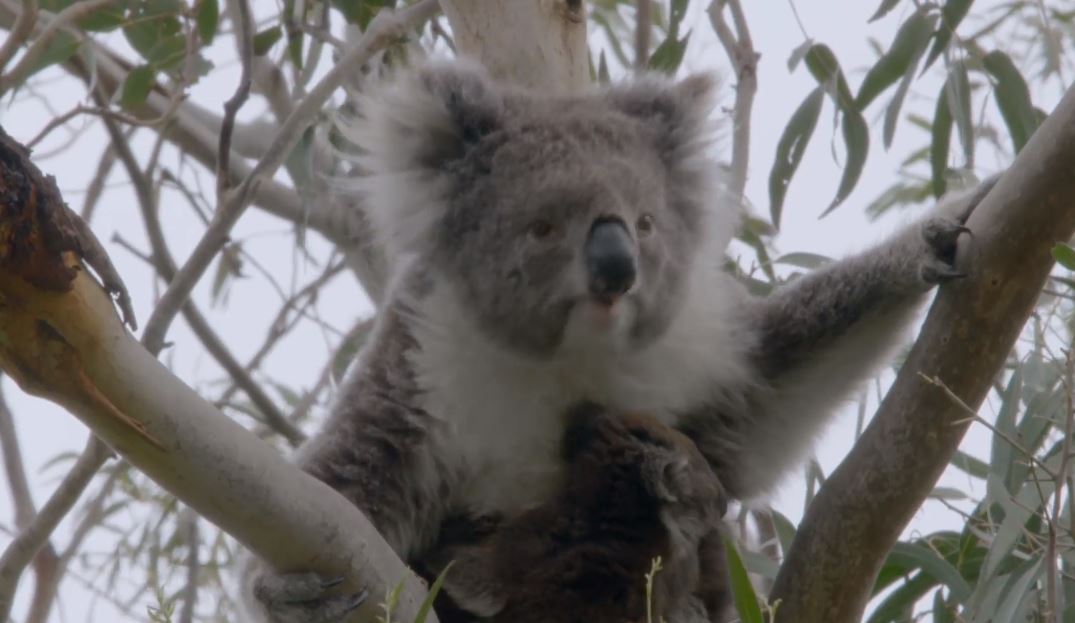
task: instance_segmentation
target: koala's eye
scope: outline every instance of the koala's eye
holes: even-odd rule
[[[649,214],[644,214],[639,217],[636,223],[636,228],[639,234],[644,236],[652,233],[655,228],[654,218]]]
[[[527,230],[528,235],[533,239],[538,240],[548,239],[554,232],[554,227],[550,222],[543,220],[536,220],[529,224]]]

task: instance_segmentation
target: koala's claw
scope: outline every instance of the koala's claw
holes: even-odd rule
[[[972,234],[971,230],[958,220],[948,217],[941,216],[928,219],[922,224],[921,233],[922,238],[929,250],[928,257],[920,268],[921,277],[927,284],[937,284],[952,280],[967,277],[966,273],[958,270],[954,267],[958,245],[958,238],[963,234]]]
[[[312,572],[287,574],[266,574],[259,577],[254,584],[254,596],[262,604],[273,623],[334,623],[344,620],[347,615],[362,605],[368,599],[368,591],[364,590],[351,594],[332,595],[327,592],[342,584],[346,578],[339,576],[326,578]]]

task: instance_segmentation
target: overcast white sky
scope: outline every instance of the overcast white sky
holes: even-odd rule
[[[790,188],[778,245],[782,252],[809,251],[837,256],[882,238],[910,214],[867,224],[860,209],[896,179],[895,172],[909,150],[922,144],[921,130],[902,123],[891,153],[885,153],[877,142],[871,145],[870,159],[858,188],[844,206],[821,222],[816,218],[834,194],[842,169],[832,154],[843,151],[827,112],[822,118],[802,166]],[[748,197],[765,212],[768,205],[766,182],[779,134],[794,109],[814,83],[803,67],[789,75],[785,60],[804,39],[788,1],[744,2],[757,48],[762,53],[754,121]],[[14,413],[28,472],[38,505],[42,504],[69,464],[46,466],[59,452],[79,452],[87,435],[85,427],[60,408],[25,395],[7,379],[3,388]],[[886,46],[911,3],[905,3],[881,23],[867,24],[877,2],[867,1],[797,0],[796,5],[809,37],[832,46],[854,86],[874,56],[866,40],[872,36]],[[148,318],[155,294],[147,267],[110,241],[115,232],[144,249],[146,245],[126,175],[116,166],[93,223],[132,292],[139,320]],[[255,270],[251,278],[234,283],[227,307],[209,307],[209,278],[199,285],[195,298],[243,362],[256,350],[281,302]],[[37,151],[37,164],[56,176],[67,201],[78,209],[107,139],[98,123],[69,143],[63,131],[54,133]],[[236,228],[236,236],[285,286],[310,280],[321,271],[296,258],[288,225],[251,209]],[[36,90],[40,98],[21,93],[0,103],[0,124],[18,140],[30,140],[53,116],[70,108],[85,91],[59,71],[50,71]],[[275,378],[287,379],[292,387],[310,387],[327,353],[325,334],[308,323],[278,348],[266,367]],[[216,364],[204,354],[180,318],[169,335],[176,344],[164,357],[180,377],[198,388],[221,376]],[[352,279],[344,274],[328,287],[317,308],[324,320],[343,331],[370,309]],[[165,193],[161,210],[177,260],[185,258],[203,229],[176,193]],[[692,69],[719,69],[727,75],[729,66],[702,13],[703,1],[695,0],[690,26],[696,31],[686,66]],[[68,580],[63,589],[63,607],[55,611],[54,621],[116,621],[122,619],[104,601],[92,606],[90,596],[76,581]],[[856,412],[851,407],[835,421],[817,447],[820,461],[826,473],[835,467],[853,441]],[[193,88],[193,99],[216,111],[234,90],[238,68],[233,62]],[[962,522],[939,504],[929,503],[920,511],[908,531],[928,531]],[[790,476],[775,499],[777,507],[795,520],[802,514],[802,478]],[[963,447],[980,456],[988,453],[988,434],[975,427]],[[6,480],[0,479],[0,522],[10,526],[12,515]],[[16,603],[16,621],[25,610],[31,582],[24,581]],[[932,95],[941,88],[935,76],[916,83],[915,90]],[[965,490],[972,485],[966,477],[951,471],[941,480]],[[1056,101],[1056,93],[1035,93],[1035,103],[1048,111]],[[147,150],[153,142],[149,132],[139,132],[134,142],[136,150]],[[219,59],[233,57],[230,39],[216,44]],[[325,243],[315,239],[311,244],[318,257],[327,257]],[[869,122],[874,126],[887,94],[870,112]],[[174,153],[166,151],[164,161],[174,171],[179,169]],[[999,165],[983,161],[980,174],[992,173]],[[246,115],[265,110],[260,102],[250,103]],[[202,187],[212,189],[211,174],[201,174]],[[65,543],[70,525],[61,526],[59,543]],[[274,3],[259,3],[259,12],[272,10]],[[0,548],[8,538],[0,533]]]

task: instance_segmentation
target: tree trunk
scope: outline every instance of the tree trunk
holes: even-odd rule
[[[1054,263],[1050,248],[1075,233],[1075,187],[1070,178],[1075,158],[1075,91],[1070,90],[967,222],[973,233],[961,250],[960,265],[970,273],[968,279],[942,286],[915,345],[871,424],[841,465],[829,477],[808,510],[775,583],[770,601],[780,600],[776,621],[791,623],[847,623],[860,621],[879,570],[891,548],[949,463],[970,423],[964,411],[939,387],[932,386],[921,377],[936,378],[975,410],[981,404],[1034,306]]]

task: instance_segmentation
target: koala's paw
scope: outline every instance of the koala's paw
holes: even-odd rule
[[[253,595],[269,618],[269,623],[337,623],[344,620],[348,614],[364,603],[367,597],[366,590],[355,594],[335,595],[330,590],[343,582],[343,577],[325,578],[313,572],[285,574],[262,573],[255,578],[252,585]]]
[[[920,231],[922,240],[925,244],[927,252],[919,267],[919,273],[922,280],[930,286],[967,276],[955,267],[956,254],[958,247],[958,240],[961,234],[972,232],[959,220],[944,216],[930,217],[922,222]]]

